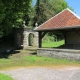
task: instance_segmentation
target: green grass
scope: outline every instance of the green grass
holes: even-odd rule
[[[34,52],[32,51],[27,51],[25,50],[24,52],[24,50],[20,52],[12,55],[13,56],[9,56],[9,59],[4,59],[6,58],[0,59],[0,70],[3,69],[11,68],[14,67],[12,68],[17,67],[23,67],[36,66],[55,66],[58,65],[56,66],[63,65],[72,65],[70,66],[75,65],[79,65],[80,67],[80,62],[72,61],[64,59],[59,59],[47,57],[43,57],[35,55],[33,55],[29,54]]]
[[[54,65],[52,66],[57,65],[62,65],[60,64],[64,65],[62,64],[66,65],[69,65],[80,64],[80,62],[72,61],[65,59],[60,59],[47,57],[34,56],[28,56],[24,58],[26,59],[25,60],[30,63],[37,65]]]
[[[70,66],[75,65],[79,65],[80,67],[80,62],[72,61],[64,59],[59,59],[47,57],[43,57],[35,55],[33,55],[31,54],[36,52],[35,51],[21,50],[21,51],[15,54],[10,55],[8,58],[9,59],[4,58],[0,59],[0,70],[10,68],[14,67],[12,68],[17,67],[22,67],[35,66],[50,66],[63,65],[72,65]]]
[[[64,44],[65,43],[64,40],[63,40],[56,42],[52,41],[54,42],[51,41],[47,42],[48,41],[44,41],[42,44],[42,47],[58,47]]]
[[[0,80],[13,80],[10,76],[3,74],[0,73]]]

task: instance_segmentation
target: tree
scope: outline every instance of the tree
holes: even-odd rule
[[[67,5],[69,4],[64,0],[37,0],[37,2],[35,6],[35,10],[36,12],[34,18],[34,25],[36,21],[39,25],[41,24],[47,20],[52,17],[56,14],[63,10],[64,9],[68,7],[71,8]]]
[[[28,1],[24,0],[10,0],[12,1],[8,0],[0,0],[0,16],[1,14],[0,21],[0,32],[3,32],[3,35],[7,35],[12,31],[13,27],[20,27],[22,23],[23,20],[26,20],[27,25],[28,23],[28,22],[30,10],[32,0],[26,0]]]

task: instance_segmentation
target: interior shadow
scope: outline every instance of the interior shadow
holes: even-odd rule
[[[56,48],[61,49],[71,49],[74,50],[72,49],[76,50],[80,50],[80,46],[79,45],[71,44],[66,44],[62,45]],[[53,46],[53,48],[54,48],[54,47]]]

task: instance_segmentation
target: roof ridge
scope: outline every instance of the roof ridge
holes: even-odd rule
[[[76,13],[72,11],[68,8],[65,9],[71,12],[71,13],[79,19],[80,19],[80,18]]]
[[[65,9],[63,10],[57,14],[46,21],[39,26],[33,29],[35,30],[47,22],[55,17],[61,13],[67,9]]]
[[[39,26],[34,29],[34,30],[38,29],[38,28],[46,23],[54,18],[66,10],[67,10],[71,13],[77,18],[80,20],[80,17],[68,8],[67,8],[63,10],[57,14],[46,21]]]

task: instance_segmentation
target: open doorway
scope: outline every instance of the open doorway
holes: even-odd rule
[[[63,34],[61,33],[53,33],[49,32],[43,37],[42,42],[42,47],[45,48],[43,47],[52,48],[57,48],[62,47],[65,43],[65,39]]]
[[[34,35],[35,34],[31,33],[30,32],[28,40],[29,44],[29,46],[33,46],[34,44]]]

